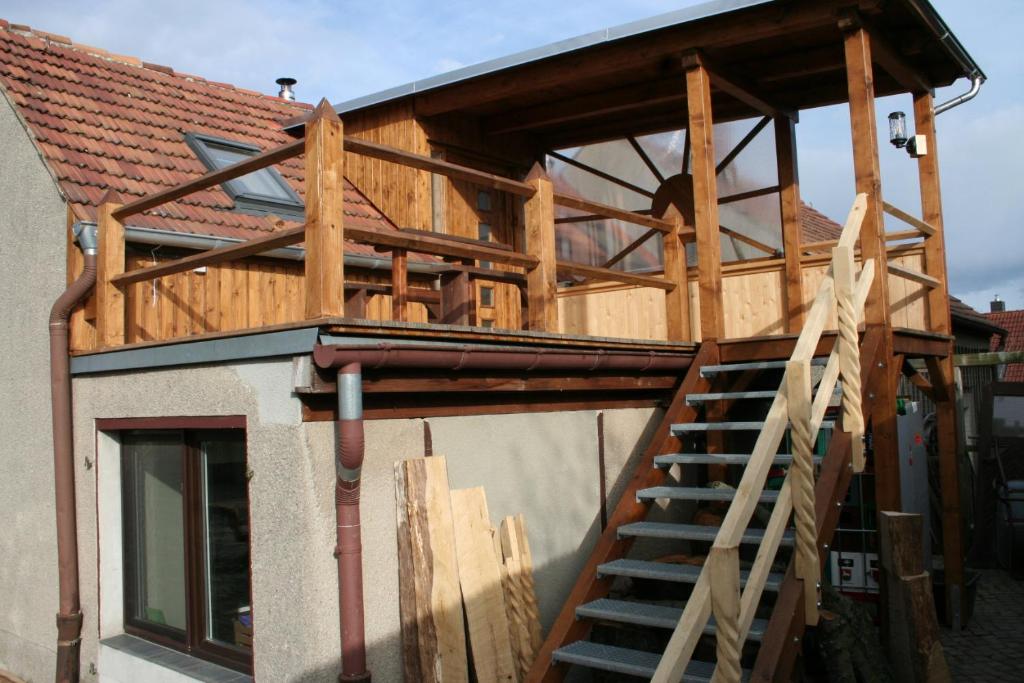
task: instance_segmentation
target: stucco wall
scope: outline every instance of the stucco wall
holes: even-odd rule
[[[300,422],[299,402],[292,394],[291,360],[269,361],[79,378],[75,379],[77,476],[84,612],[83,672],[96,662],[98,638],[115,634],[117,618],[108,604],[100,627],[98,601],[109,603],[116,598],[97,594],[101,561],[105,575],[118,571],[116,557],[102,557],[104,526],[97,526],[97,514],[118,503],[116,484],[105,483],[104,468],[118,466],[108,438],[96,439],[95,418],[200,415],[246,415],[250,482],[255,670],[257,681],[334,681],[338,670],[338,619],[334,547],[333,466],[334,424]],[[452,487],[485,486],[493,521],[520,511],[527,517],[545,626],[552,621],[598,533],[600,509],[596,411],[429,419],[435,454],[447,456]],[[367,421],[362,510],[368,653],[376,681],[401,680],[394,484],[394,461],[424,455],[423,420]],[[654,419],[653,409],[605,411],[606,458],[610,489]],[[97,500],[97,481],[105,495]]]
[[[0,266],[0,349],[0,432],[3,436],[3,450],[0,456],[0,668],[17,672],[31,681],[52,680],[56,637],[57,586],[52,457],[50,421],[47,323],[50,306],[63,289],[65,275],[64,256],[66,209],[53,181],[5,97],[0,93]]]

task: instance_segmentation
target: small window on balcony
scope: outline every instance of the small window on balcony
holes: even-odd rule
[[[274,167],[266,167],[243,176],[222,183],[222,187],[234,203],[237,210],[253,213],[267,214],[271,213],[286,218],[297,218],[303,216],[304,203]],[[209,170],[219,170],[259,154],[261,150],[256,146],[195,133],[187,133],[186,142]]]
[[[482,286],[480,289],[480,305],[486,307],[494,307],[494,287],[486,286]]]
[[[481,211],[486,211],[488,212],[492,210],[492,196],[490,191],[484,190],[479,190],[477,196],[477,209]]]

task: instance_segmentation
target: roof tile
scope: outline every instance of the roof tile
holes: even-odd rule
[[[184,133],[193,131],[254,144],[266,150],[293,140],[281,130],[280,122],[310,111],[310,106],[176,72],[171,68],[73,43],[70,39],[0,20],[0,86],[25,120],[39,150],[57,178],[60,186],[79,218],[95,219],[97,207],[109,189],[115,189],[127,200],[164,189],[207,172],[185,142]],[[231,199],[219,188],[212,188],[130,218],[131,225],[198,234],[249,239],[274,229],[265,218],[233,212]],[[347,180],[344,194],[345,212],[360,224],[392,230],[395,226]],[[300,157],[275,167],[300,196],[304,196],[304,161]],[[347,249],[357,253],[375,254],[371,246],[351,244]]]
[[[1012,352],[1024,351],[1024,309],[999,312],[992,312],[984,314],[989,321],[1007,330],[1005,341],[1000,349],[1001,340],[999,335],[993,335],[990,348],[993,352],[998,350]],[[1024,363],[1007,364],[1005,374],[1002,379],[1008,382],[1024,382]]]

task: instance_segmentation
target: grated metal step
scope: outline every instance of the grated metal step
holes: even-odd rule
[[[655,522],[646,521],[622,525],[617,531],[619,537],[633,537],[656,538],[713,542],[719,530],[717,526]],[[741,542],[751,544],[759,544],[763,541],[764,531],[760,529],[748,529],[742,537]],[[790,529],[783,533],[782,545],[792,545],[795,537]]]
[[[555,651],[552,656],[553,661],[584,666],[611,672],[648,678],[652,678],[662,655],[586,641],[577,641]],[[714,672],[714,665],[705,662],[691,661],[682,679],[683,683],[709,683]]]
[[[658,486],[639,490],[636,495],[638,501],[665,499],[693,501],[712,501],[727,502],[732,500],[735,495],[735,488],[720,488],[682,487],[674,486]],[[778,491],[765,490],[760,494],[759,502],[766,503],[774,503],[778,497]]]
[[[765,425],[765,421],[727,421],[710,423],[703,422],[671,424],[671,431],[673,435],[678,436],[685,433],[717,431],[761,431]],[[833,429],[835,422],[830,420],[822,420],[820,429]]]
[[[706,377],[720,373],[729,372],[736,372],[752,370],[785,369],[787,361],[783,360],[781,361],[766,361],[712,365],[703,366],[700,371],[702,376]],[[811,364],[822,366],[827,364],[827,357],[819,357],[811,359]]]
[[[597,566],[597,573],[598,577],[609,576],[618,576],[666,581],[678,583],[696,583],[702,570],[701,566],[678,564],[627,559],[620,559]],[[770,573],[765,583],[765,590],[774,592],[779,590],[784,576],[778,573]],[[749,574],[748,570],[740,570],[741,583],[745,583]]]
[[[680,608],[644,603],[603,598],[579,606],[576,610],[576,617],[658,628],[675,629],[684,611]],[[766,619],[754,619],[748,632],[748,640],[759,641],[763,639],[768,623]],[[717,632],[713,616],[704,627],[703,634],[713,636]]]
[[[686,396],[686,404],[691,405],[704,402],[720,400],[734,400],[763,399],[774,398],[779,390],[764,390],[762,391],[722,392],[716,393],[693,393]]]
[[[669,467],[674,464],[687,465],[717,464],[736,465],[743,465],[747,464],[751,456],[747,454],[721,454],[699,453],[675,453],[655,456],[653,464],[657,467]],[[792,454],[777,454],[772,461],[777,465],[788,465],[792,463]],[[815,463],[820,463],[824,457],[816,455],[813,456]]]

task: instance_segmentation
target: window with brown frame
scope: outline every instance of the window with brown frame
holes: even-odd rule
[[[252,632],[248,491],[244,429],[156,429],[121,431],[124,568],[124,631],[249,674],[252,670]]]

